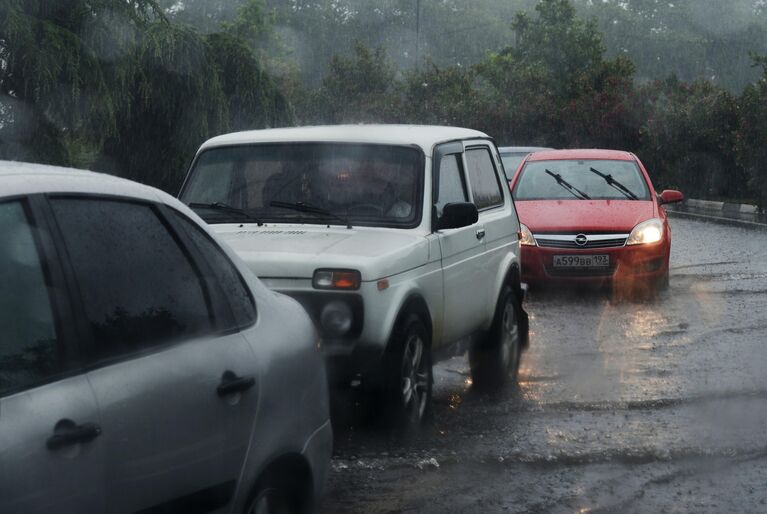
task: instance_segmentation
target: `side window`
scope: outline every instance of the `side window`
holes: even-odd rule
[[[224,252],[199,226],[177,211],[171,210],[175,219],[179,221],[184,231],[203,256],[214,273],[214,278],[220,285],[229,303],[237,325],[241,327],[251,324],[256,318],[255,302],[244,280],[235,266]],[[235,328],[237,327],[218,327],[220,329]]]
[[[504,202],[501,188],[490,152],[487,148],[474,148],[466,151],[466,159],[467,163],[469,180],[473,195],[473,200],[479,210],[500,205]]]
[[[183,338],[188,338],[211,332],[213,328],[208,296],[198,271],[151,205],[123,201],[87,198],[64,198],[50,200],[70,258],[86,315],[94,337],[94,361],[111,359]]]
[[[48,286],[29,220],[22,203],[14,201],[0,204],[0,397],[10,392],[24,389],[47,380],[61,372],[58,350],[58,339]]]
[[[441,215],[444,205],[451,203],[466,202],[468,198],[461,170],[460,158],[460,154],[450,154],[442,157],[439,170],[439,186],[436,205],[438,214]]]

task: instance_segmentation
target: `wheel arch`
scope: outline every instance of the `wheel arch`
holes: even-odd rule
[[[313,477],[311,466],[305,457],[299,453],[291,452],[276,456],[263,466],[256,476],[255,480],[250,484],[242,512],[247,514],[247,509],[255,498],[261,486],[269,480],[283,480],[292,485],[297,485],[296,490],[300,491],[300,512],[308,512],[315,495]]]
[[[503,279],[499,281],[496,290],[496,305],[500,298],[504,286],[507,285],[511,287],[517,299],[519,312],[518,313],[522,339],[522,347],[526,349],[529,345],[529,318],[522,304],[525,297],[525,292],[521,280],[521,270],[518,260],[513,260],[506,269]]]
[[[433,332],[433,324],[431,312],[423,296],[416,292],[411,292],[403,301],[399,309],[394,322],[390,331],[389,338],[390,339],[395,327],[409,314],[413,314],[419,317],[425,326],[429,337],[429,345],[432,346]]]

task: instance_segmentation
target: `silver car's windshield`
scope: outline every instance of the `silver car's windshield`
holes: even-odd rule
[[[356,225],[403,227],[415,225],[420,220],[423,161],[421,152],[413,148],[381,145],[293,143],[289,144],[269,144],[216,148],[205,151],[197,159],[181,197],[184,202],[191,205],[209,223],[218,223],[244,220],[223,210],[204,206],[225,205],[239,209],[264,222],[338,224],[345,220]]]
[[[514,200],[557,200],[574,199],[574,195],[567,188],[563,188],[552,175],[559,175],[561,179],[586,195],[588,199],[596,199],[627,200],[630,191],[631,199],[646,200],[650,199],[648,186],[636,163],[632,161],[614,160],[554,160],[528,162],[523,169],[513,191]],[[613,186],[604,178],[591,170],[596,169],[605,176],[609,175],[616,183],[625,186],[627,192]]]
[[[527,153],[506,153],[501,155],[502,162],[504,167],[507,179],[510,180],[512,179],[514,174]]]

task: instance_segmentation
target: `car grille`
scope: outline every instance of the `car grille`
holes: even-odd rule
[[[538,246],[546,248],[579,249],[614,248],[623,247],[628,239],[628,234],[586,234],[587,241],[583,244],[578,244],[575,238],[582,234],[551,235],[547,234],[535,235],[534,236]]]

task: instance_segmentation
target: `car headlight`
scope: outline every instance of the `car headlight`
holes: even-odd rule
[[[353,270],[329,269],[319,269],[314,272],[312,284],[315,289],[336,290],[359,290],[361,282],[361,275],[359,271]]]
[[[651,219],[637,225],[632,231],[625,245],[635,245],[656,243],[662,240],[664,231],[663,222],[659,219]]]
[[[530,230],[526,225],[520,223],[519,239],[520,245],[525,246],[537,246],[535,239]]]
[[[353,317],[352,311],[348,304],[342,301],[331,301],[323,307],[320,316],[320,323],[323,329],[324,333],[332,337],[340,337],[346,335],[352,327]]]

